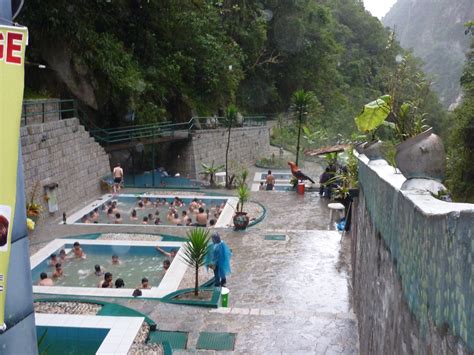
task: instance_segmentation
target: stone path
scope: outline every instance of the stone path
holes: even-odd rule
[[[156,321],[160,330],[189,331],[188,349],[176,354],[193,353],[211,354],[217,352],[196,350],[198,334],[204,331],[236,333],[235,353],[261,354],[358,354],[358,334],[357,321],[352,310],[350,286],[350,241],[345,239],[341,249],[339,232],[328,231],[329,218],[328,201],[320,198],[317,193],[307,193],[303,196],[292,193],[278,193],[261,191],[252,193],[251,199],[261,202],[267,209],[267,217],[259,224],[245,232],[236,232],[229,230],[219,230],[222,237],[233,251],[232,274],[228,281],[230,291],[229,308],[210,309],[167,304],[151,300],[123,299],[106,299],[138,310]],[[31,237],[36,244],[32,250],[52,239],[61,236],[95,232],[129,232],[126,226],[109,226],[95,227],[50,225],[44,226]],[[187,228],[175,228],[158,227],[152,232],[185,236]],[[270,241],[263,238],[268,234],[284,234],[288,237],[283,241]],[[149,229],[134,228],[133,233],[147,233]]]

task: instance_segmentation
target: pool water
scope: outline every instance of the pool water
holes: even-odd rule
[[[119,196],[112,199],[117,201],[117,208],[115,212],[108,216],[105,206],[108,201],[105,201],[102,205],[98,206],[99,214],[97,222],[101,224],[115,224],[115,214],[120,213],[122,220],[122,224],[143,224],[143,218],[152,214],[152,220],[147,223],[153,226],[156,218],[160,217],[160,225],[173,225],[167,219],[167,215],[170,208],[170,204],[173,202],[173,198],[165,197],[167,204],[164,205],[154,206],[157,197],[149,197],[151,203],[142,208],[138,207],[138,202],[140,197],[126,196]],[[225,205],[228,199],[198,199],[205,203],[205,210],[209,208],[209,219],[218,219],[214,216],[216,207]],[[189,205],[192,202],[193,198],[182,198],[185,205],[182,207],[176,209],[180,219],[182,218],[182,211],[186,211],[194,224],[196,222],[194,214],[192,214],[188,211]],[[131,220],[131,213],[134,208],[137,213],[137,220]],[[81,218],[75,222],[76,223],[81,223]]]
[[[96,353],[109,331],[109,329],[93,328],[58,327],[50,326],[37,326],[36,329],[38,342],[43,337],[40,345],[39,343],[38,350],[40,354],[57,355],[91,355]]]
[[[110,272],[113,276],[113,284],[117,278],[122,278],[125,284],[125,288],[138,288],[141,284],[141,280],[144,276],[148,278],[150,287],[157,287],[164,275],[162,264],[167,257],[158,251],[153,247],[129,246],[89,245],[83,245],[82,248],[87,255],[87,259],[70,258],[62,265],[64,276],[54,280],[54,286],[87,287],[98,287],[99,282],[103,280],[103,276],[96,276],[94,272],[94,267],[96,264],[101,265],[105,272]],[[46,272],[50,278],[56,268],[48,265],[48,260],[45,260],[32,271],[33,284],[38,284],[40,272]],[[112,255],[119,255],[120,264],[112,264]],[[170,248],[161,248],[165,250],[170,251]]]

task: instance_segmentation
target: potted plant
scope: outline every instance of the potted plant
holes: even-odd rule
[[[195,280],[194,295],[198,297],[199,291],[199,268],[205,264],[207,256],[210,251],[210,245],[209,230],[202,228],[195,228],[187,233],[187,240],[184,245],[184,253],[182,257],[184,262],[195,270]]]
[[[246,185],[243,184],[238,187],[237,193],[238,199],[237,210],[233,218],[234,226],[236,230],[242,230],[246,229],[249,223],[249,217],[247,216],[247,212],[243,212],[244,204],[250,199],[250,191]]]
[[[357,148],[357,151],[366,155],[371,160],[381,159],[383,157],[382,150],[382,143],[377,136],[377,130],[383,125],[391,110],[391,99],[390,95],[385,95],[365,105],[359,114],[354,120],[359,131],[366,135],[367,142]]]
[[[33,188],[29,202],[26,205],[26,211],[27,217],[34,221],[36,223],[38,220],[42,211],[43,211],[43,207],[40,203],[36,202],[36,195],[39,184],[39,182],[36,182]]]
[[[410,72],[412,68],[410,63],[409,56],[401,58],[396,71],[393,76],[391,87],[391,96],[390,115],[389,120],[394,128],[395,136],[400,143],[396,146],[396,153],[395,158],[397,167],[407,179],[419,178],[426,179],[431,179],[441,181],[444,176],[446,168],[446,157],[444,147],[440,137],[434,134],[431,127],[425,125],[426,113],[422,112],[420,108],[423,102],[424,98],[429,92],[429,83],[427,83],[423,76],[416,76],[416,91],[407,99],[399,98],[404,91],[404,83],[410,80]]]
[[[206,176],[206,177],[209,176],[209,183],[211,187],[215,187],[216,186],[215,181],[215,174],[220,171],[224,168],[224,165],[214,166],[214,161],[210,165],[203,163],[201,163],[201,164],[204,170],[200,173],[202,174]]]

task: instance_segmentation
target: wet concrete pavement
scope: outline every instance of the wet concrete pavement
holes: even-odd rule
[[[328,230],[329,222],[328,200],[320,199],[315,191],[301,196],[293,192],[252,192],[252,199],[260,202],[267,208],[267,217],[260,223],[244,232],[236,232],[229,230],[220,230],[221,235],[233,251],[232,274],[227,281],[230,292],[229,308],[209,309],[167,304],[152,300],[114,299],[110,300],[138,310],[148,315],[157,322],[159,329],[189,332],[188,347],[187,351],[175,351],[179,354],[187,352],[215,353],[211,351],[195,350],[199,331],[236,332],[235,353],[262,354],[358,354],[358,337],[357,322],[351,308],[348,254],[341,255],[340,233]],[[132,231],[138,233],[164,233],[184,236],[187,228],[158,227],[151,229],[146,227],[106,226],[75,226],[51,224],[40,227],[30,238],[33,252],[48,241],[60,236],[97,232],[123,232]],[[285,241],[264,241],[265,234],[283,234],[287,236]]]

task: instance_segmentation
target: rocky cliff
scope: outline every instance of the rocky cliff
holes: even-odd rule
[[[387,26],[394,28],[401,43],[404,48],[412,48],[415,54],[423,59],[425,63],[425,71],[432,77],[433,87],[438,93],[443,104],[448,107],[456,103],[459,99],[461,90],[459,84],[466,53],[469,47],[470,37],[465,35],[464,23],[474,19],[474,0],[399,0],[381,21]]]

